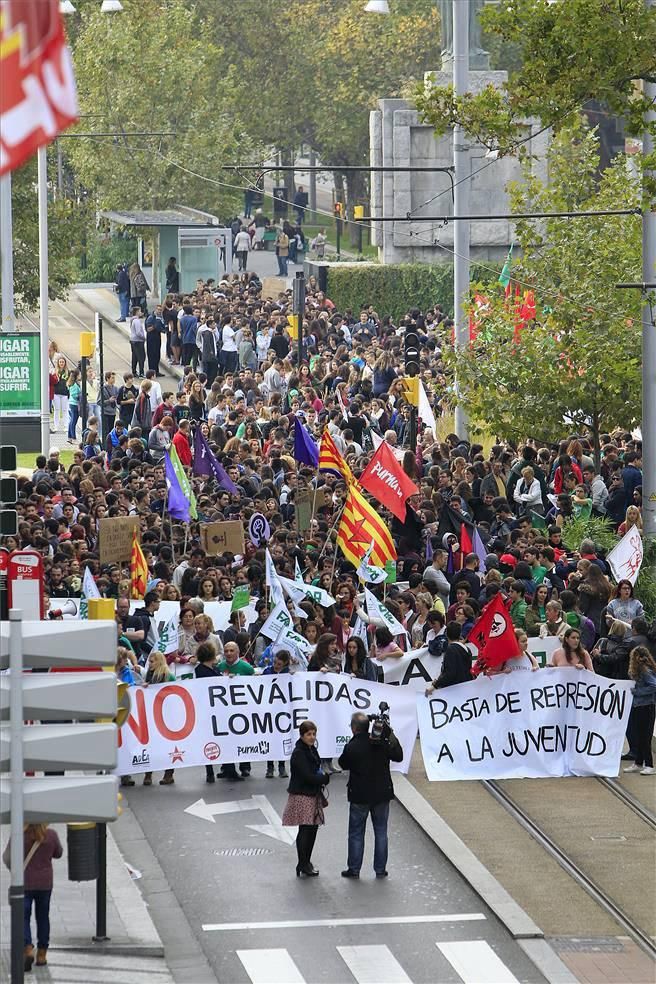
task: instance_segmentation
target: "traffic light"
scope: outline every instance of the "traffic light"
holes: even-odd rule
[[[334,207],[334,214],[335,218],[340,219],[344,218],[344,203],[340,202],[335,202]]]
[[[25,821],[29,823],[52,822],[111,821],[118,816],[118,780],[116,776],[94,774],[99,770],[110,770],[116,768],[118,702],[127,698],[118,694],[116,674],[99,672],[21,673],[23,720],[48,721],[53,723],[22,726],[23,766],[28,771],[89,771],[90,775],[31,777],[21,777]],[[19,626],[20,665],[26,668],[59,670],[94,669],[114,663],[116,650],[116,626],[114,622],[49,622],[27,621],[0,625],[0,670],[10,666],[10,632]],[[0,772],[6,772],[9,764],[12,738],[9,720],[11,696],[10,688],[15,679],[13,672],[0,677]],[[0,823],[9,820],[11,780],[4,775],[0,780]],[[94,723],[99,718],[109,719],[110,723]]]
[[[406,331],[404,341],[404,348],[405,370],[407,376],[418,376],[420,369],[419,355],[420,347],[419,336],[413,331]]]
[[[405,399],[410,405],[417,407],[419,402],[419,377],[406,377],[401,380]]]
[[[93,356],[95,345],[95,332],[81,332],[79,337],[80,343],[80,358],[90,358]]]
[[[15,536],[17,532],[18,516],[16,509],[5,509],[6,505],[15,506],[17,499],[17,480],[13,478],[2,478],[0,482],[0,536]],[[17,450],[15,446],[1,446],[0,451],[0,471],[15,471],[17,466]]]

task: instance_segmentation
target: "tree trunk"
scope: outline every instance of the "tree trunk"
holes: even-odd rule
[[[599,474],[601,461],[600,436],[600,427],[599,414],[595,409],[591,416],[593,443],[593,457],[596,474]]]

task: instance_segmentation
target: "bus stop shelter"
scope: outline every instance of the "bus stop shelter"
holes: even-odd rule
[[[166,276],[165,271],[170,257],[176,257],[180,278],[180,293],[187,293],[193,290],[198,279],[206,280],[212,278],[219,280],[232,270],[232,237],[230,229],[221,227],[218,217],[192,208],[177,205],[172,209],[150,210],[102,211],[100,215],[113,225],[136,229],[139,243],[139,261],[147,277],[150,273],[152,294],[160,299],[165,292]],[[144,260],[144,239],[151,236],[153,244],[152,267],[150,271]]]

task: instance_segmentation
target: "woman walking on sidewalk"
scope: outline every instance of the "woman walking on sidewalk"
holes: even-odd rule
[[[53,884],[53,871],[52,860],[62,858],[63,850],[57,833],[45,824],[24,824],[24,945],[24,970],[30,972],[34,961],[34,950],[31,931],[31,911],[34,902],[37,931],[37,949],[36,962],[37,966],[46,966],[50,932],[49,910]],[[10,868],[10,841],[3,852],[3,862]]]

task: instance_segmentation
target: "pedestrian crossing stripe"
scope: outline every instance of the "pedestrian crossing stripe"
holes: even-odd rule
[[[463,984],[519,984],[518,980],[486,941],[480,940],[464,940],[435,944]],[[412,980],[387,945],[336,946],[339,954],[356,984],[412,984]],[[252,984],[307,984],[305,977],[286,948],[268,948],[264,949],[238,949],[236,953]]]

